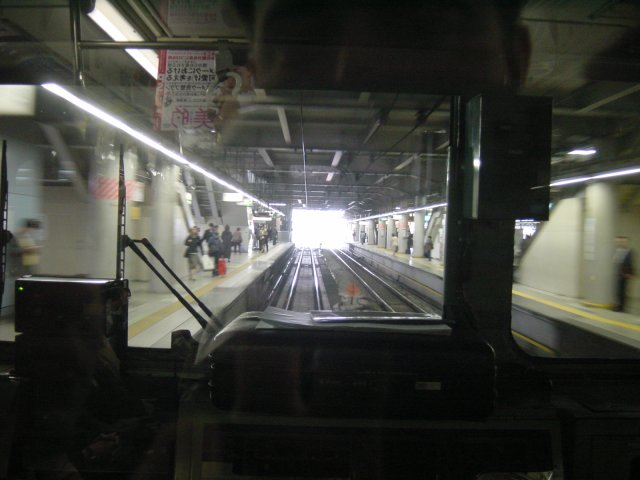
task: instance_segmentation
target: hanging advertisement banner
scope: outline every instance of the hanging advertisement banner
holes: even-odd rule
[[[205,128],[213,130],[213,123],[208,114],[206,97],[208,89],[214,86],[217,81],[215,51],[163,50],[160,54],[158,78],[156,90],[154,126],[156,130],[164,131],[179,130],[185,128],[192,129]]]

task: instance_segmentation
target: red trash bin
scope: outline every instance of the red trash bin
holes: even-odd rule
[[[226,262],[224,258],[219,258],[218,260],[217,271],[218,275],[225,275],[226,273]]]

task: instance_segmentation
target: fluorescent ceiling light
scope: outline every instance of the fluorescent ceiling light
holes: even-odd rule
[[[271,202],[273,203],[269,203],[269,205],[274,206],[285,206],[288,204],[284,203],[276,202]]]
[[[326,178],[326,182],[330,182],[332,179],[334,175],[334,173],[332,172],[328,174]]]
[[[284,140],[287,145],[291,144],[291,136],[286,115],[285,109],[281,107],[278,107],[277,110],[278,115]]]
[[[368,142],[371,138],[377,131],[378,130],[382,123],[380,119],[376,119],[368,133],[363,142],[363,144],[367,144]]]
[[[587,156],[593,155],[597,153],[597,149],[575,149],[567,153],[570,155],[574,155]]]
[[[376,185],[382,182],[388,178],[388,175],[384,174],[386,175],[381,176],[379,179],[374,182],[374,185]]]
[[[111,38],[115,41],[144,41],[144,39],[122,15],[106,0],[97,0],[93,11],[87,15]],[[131,49],[126,49],[126,52],[150,74],[155,79],[157,79],[158,73],[158,55],[153,50]]]
[[[560,180],[551,183],[550,186],[554,187],[586,182],[591,180],[595,180],[615,177],[622,176],[640,174],[640,168],[630,168],[632,169],[627,169],[608,172],[587,176],[578,177]]]
[[[253,219],[255,221],[270,221],[273,219],[270,217],[262,217],[254,216]]]
[[[274,164],[269,155],[269,154],[266,149],[262,148],[259,148],[258,151],[260,155],[268,166],[270,167],[274,167]]]
[[[92,104],[78,97],[62,87],[54,83],[45,83],[42,87],[54,94],[66,100],[82,110],[126,133],[137,140],[182,165],[186,166],[212,180],[218,184],[242,195],[284,217],[283,213],[271,207],[266,203],[250,194],[242,190],[177,153],[169,149],[145,134],[131,127],[118,118],[113,116]]]
[[[343,151],[336,151],[333,158],[331,165],[333,167],[337,167],[340,161],[343,154]]]
[[[402,169],[408,165],[413,162],[413,161],[418,155],[416,154],[414,154],[412,155],[404,161],[392,169],[395,171],[398,171]]]

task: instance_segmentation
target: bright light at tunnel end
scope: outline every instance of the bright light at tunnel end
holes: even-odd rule
[[[338,248],[345,244],[348,239],[347,234],[349,230],[344,214],[344,210],[313,210],[300,208],[292,209],[291,225],[292,229],[292,241],[299,247],[310,247],[315,248],[319,247]]]
[[[167,148],[155,140],[141,132],[131,127],[118,118],[113,116],[100,108],[82,99],[56,83],[44,83],[41,86],[48,91],[64,99],[84,111],[138,140],[142,143],[163,154],[180,164],[188,167],[193,170],[202,174],[222,186],[230,189],[261,205],[277,214],[284,216],[282,212],[272,207],[267,203],[244,191],[173,151]]]

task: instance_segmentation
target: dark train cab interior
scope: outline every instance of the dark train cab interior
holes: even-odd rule
[[[536,318],[515,319],[513,282],[574,283],[582,304],[605,311],[614,288],[599,282],[615,251],[614,239],[623,237],[640,253],[640,3],[635,0],[440,0],[416,2],[267,0],[0,0],[0,138],[3,142],[1,196],[3,217],[2,308],[0,354],[0,479],[429,479],[640,480],[640,343],[633,337],[640,329],[640,263],[627,273],[628,311],[588,315],[629,336],[607,338],[618,350],[581,334],[567,334],[552,356],[524,346],[513,331]],[[201,315],[172,279],[168,285],[199,323],[198,331],[172,331],[170,349],[131,345],[129,310],[138,306],[134,284],[164,266],[184,265],[182,240],[173,243],[146,222],[165,200],[190,197],[187,218],[220,218],[223,189],[243,193],[248,211],[288,224],[292,208],[341,211],[353,227],[352,252],[358,249],[360,230],[388,212],[446,211],[440,261],[444,270],[437,315],[385,315],[367,311],[331,313],[316,307],[285,318],[259,307],[281,281],[276,273],[245,295],[253,301],[233,319],[223,318],[212,305],[199,304]],[[38,217],[38,202],[59,205],[69,223],[63,228],[49,217],[46,242],[65,246],[46,265],[62,265],[53,276],[24,275],[15,269],[21,218]],[[523,224],[547,230],[527,263],[521,249]],[[72,196],[111,195],[89,214],[69,200]],[[114,238],[111,251],[99,241],[88,246],[69,232],[89,231]],[[124,190],[135,183],[154,193],[139,201]],[[177,176],[163,191],[150,186],[170,169]],[[73,269],[82,251],[93,269],[86,276]],[[19,159],[39,151],[39,174]],[[112,15],[119,32],[104,30],[98,18]],[[152,246],[135,238],[148,236],[168,260],[155,260]],[[112,172],[112,184],[93,175],[96,168]],[[288,271],[291,261],[283,257],[272,271]],[[561,217],[570,208],[582,221]],[[137,261],[143,246],[150,262]]]

